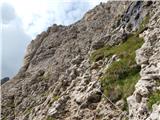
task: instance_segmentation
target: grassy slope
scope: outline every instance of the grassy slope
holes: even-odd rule
[[[136,33],[135,35],[130,35],[127,40],[127,41],[119,45],[112,47],[106,46],[100,49],[95,51],[91,56],[91,61],[95,61],[100,58],[104,58],[106,57],[110,58],[114,55],[118,56],[120,58],[118,61],[114,61],[109,67],[101,78],[101,83],[104,90],[104,94],[110,98],[113,102],[117,102],[115,101],[122,99],[126,100],[127,97],[133,93],[134,89],[134,87],[140,77],[139,75],[140,69],[139,65],[138,67],[135,60],[135,51],[139,48],[140,48],[143,43],[143,39],[138,37],[137,37]]]

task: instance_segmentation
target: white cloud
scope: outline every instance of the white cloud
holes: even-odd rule
[[[83,16],[85,12],[92,8],[101,2],[107,1],[105,0],[86,0],[73,0],[1,0],[0,3],[0,9],[2,9],[2,12],[0,13],[2,16],[3,26],[2,24],[3,30],[1,30],[2,34],[3,49],[2,54],[2,63],[3,61],[2,68],[2,76],[12,76],[16,73],[20,66],[24,55],[24,51],[27,45],[27,44],[31,38],[35,38],[36,35],[47,29],[47,27],[55,23],[58,24],[68,25],[78,20]]]
[[[10,77],[17,73],[17,72],[19,68],[22,63],[25,49],[27,45],[27,44],[31,38],[30,36],[26,34],[24,30],[23,31],[22,23],[21,19],[17,16],[16,15],[14,8],[10,4],[6,3],[2,3],[4,4],[1,4],[1,14],[2,20],[1,27],[2,25],[1,31],[2,35],[0,36],[2,37],[1,44],[1,52],[2,59],[1,59],[2,64],[1,68],[2,70],[1,77],[10,76]]]
[[[21,27],[21,23],[20,25],[17,19],[19,18],[17,18],[10,23],[11,24],[3,25],[2,32],[2,44],[3,42],[2,51],[2,77],[9,76],[14,76],[12,75],[16,74],[22,63],[25,50],[26,47],[28,43],[31,38],[26,34],[25,33]]]
[[[8,24],[9,22],[15,18],[15,13],[14,8],[10,5],[6,3],[3,3],[2,8],[1,6],[1,11],[3,20],[2,23],[4,24]]]

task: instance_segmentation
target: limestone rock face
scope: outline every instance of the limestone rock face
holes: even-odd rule
[[[159,37],[160,31],[159,27],[160,21],[159,23],[160,18],[158,16],[159,12],[160,13],[159,3],[156,3],[155,6],[157,8],[154,8],[151,14],[152,15],[148,24],[148,29],[141,34],[140,36],[143,37],[145,42],[139,50],[136,51],[137,55],[136,57],[137,63],[141,65],[141,73],[140,71],[141,78],[138,82],[135,87],[135,91],[132,96],[131,95],[128,99],[130,114],[130,119],[133,120],[147,119],[148,120],[158,120],[160,119],[159,114],[157,111],[160,110],[158,106],[155,106],[151,114],[148,110],[147,103],[147,102],[149,94],[151,94],[159,87],[158,83],[160,79],[160,65],[159,67],[160,59],[160,35]],[[139,101],[138,99],[140,98],[136,97],[140,95],[141,97]]]
[[[160,81],[160,7],[160,2],[156,1],[145,1],[147,2],[139,1],[132,2],[124,1],[109,1],[106,3],[102,3],[86,13],[82,19],[71,25],[67,26],[57,25],[55,24],[46,31],[37,36],[35,40],[32,40],[27,48],[24,60],[24,64],[15,77],[8,81],[2,85],[2,112],[1,114],[2,120],[80,120],[123,120],[127,119],[132,120],[160,120],[160,107],[158,103],[153,104],[151,111],[148,107],[148,102],[152,93],[160,90],[159,79]],[[136,52],[136,64],[141,66],[140,76],[140,80],[136,83],[134,92],[127,96],[127,100],[121,99],[115,102],[109,99],[104,90],[101,80],[111,65],[116,61],[121,61],[120,57],[114,53],[111,57],[105,56],[100,56],[94,61],[91,60],[92,53],[102,49],[106,46],[110,46],[111,49],[125,43],[132,33],[144,38],[144,44]],[[127,52],[120,54],[120,56],[123,56]],[[151,16],[146,20],[147,15]],[[128,110],[124,108],[128,106]],[[120,94],[115,94],[120,96]]]

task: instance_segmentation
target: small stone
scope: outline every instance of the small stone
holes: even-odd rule
[[[117,106],[122,109],[123,109],[125,104],[124,100],[120,100],[116,102],[116,106]]]

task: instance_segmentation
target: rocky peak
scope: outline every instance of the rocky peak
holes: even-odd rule
[[[82,19],[71,25],[67,26],[57,25],[55,24],[46,31],[37,36],[35,40],[32,40],[27,48],[23,65],[16,76],[2,85],[2,119],[5,120],[74,120],[93,120],[97,119],[104,120],[122,120],[126,119],[135,120],[159,120],[160,107],[158,103],[160,97],[159,90],[160,71],[159,60],[160,53],[159,32],[159,9],[160,2],[156,1],[137,1],[133,2],[121,1],[109,1],[106,3],[102,3],[86,13]]]

